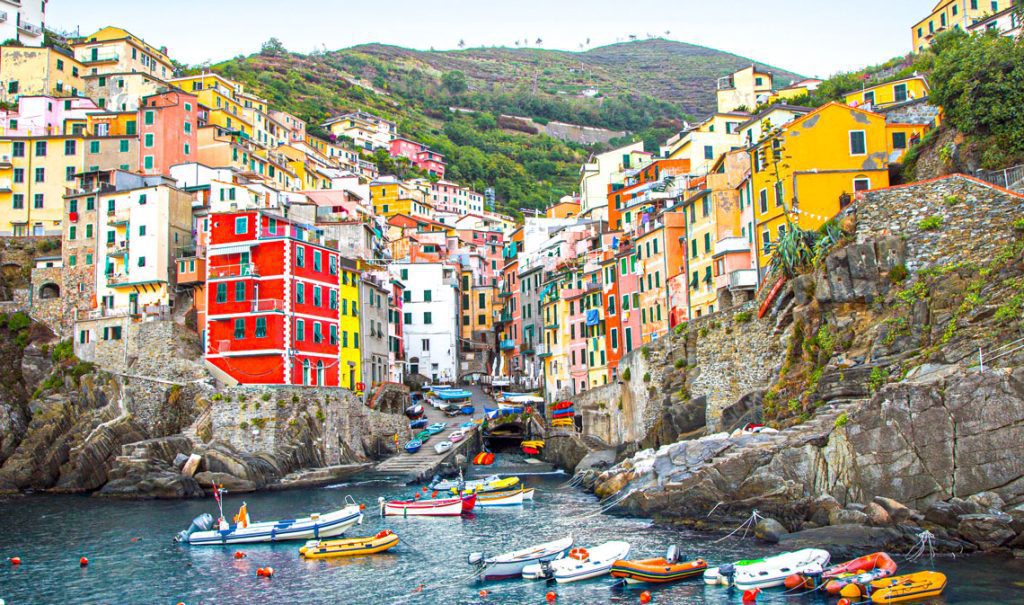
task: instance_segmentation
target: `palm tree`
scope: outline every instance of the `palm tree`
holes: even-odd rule
[[[538,37],[536,40],[535,44],[538,46],[542,46],[543,45],[543,41],[542,38]]]

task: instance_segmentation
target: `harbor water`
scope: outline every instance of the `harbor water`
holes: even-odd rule
[[[348,536],[371,535],[387,527],[397,533],[403,542],[390,552],[374,556],[305,562],[297,556],[300,543],[214,547],[190,547],[172,543],[172,536],[202,512],[216,513],[214,500],[131,502],[72,496],[25,496],[0,499],[0,597],[9,605],[50,604],[248,604],[252,603],[353,604],[544,604],[547,591],[557,592],[557,604],[638,603],[642,588],[621,586],[609,578],[565,585],[514,580],[484,584],[474,581],[466,556],[473,551],[496,554],[571,534],[581,546],[591,546],[613,538],[631,542],[633,558],[659,557],[669,544],[677,544],[684,556],[703,557],[712,565],[774,552],[750,538],[731,538],[715,543],[720,536],[653,527],[650,521],[603,514],[595,497],[566,485],[566,475],[524,476],[526,484],[539,488],[534,503],[520,508],[484,510],[466,518],[380,518],[375,507],[378,496],[410,497],[416,488],[377,483],[357,483],[310,490],[226,496],[225,514],[233,515],[244,498],[253,520],[281,519],[340,507],[348,494],[367,506],[364,524],[351,529]],[[1024,562],[997,558],[959,557],[901,563],[901,572],[933,568],[948,574],[949,587],[942,598],[931,602],[949,604],[1024,603]],[[654,604],[741,603],[739,591],[705,585],[697,580],[650,588]],[[830,603],[821,595],[790,596],[775,588],[761,595],[759,603]],[[272,579],[257,578],[256,569],[269,565],[276,571]],[[23,561],[18,567],[2,561],[15,555]],[[244,560],[233,557],[236,550],[246,552]],[[78,565],[82,556],[89,559],[88,567]]]

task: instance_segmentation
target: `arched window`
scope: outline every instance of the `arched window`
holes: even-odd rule
[[[310,363],[308,359],[304,359],[302,365],[302,382],[303,386],[308,386],[310,383]]]
[[[325,372],[324,365],[323,361],[318,361],[316,369],[317,375],[317,384],[324,387],[325,381]]]

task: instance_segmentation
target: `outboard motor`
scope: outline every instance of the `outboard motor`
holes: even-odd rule
[[[732,586],[734,582],[734,578],[736,571],[734,564],[727,564],[719,567],[719,575],[724,580],[723,584],[727,586]]]
[[[469,554],[467,559],[469,564],[473,566],[479,566],[483,563],[484,557],[482,553],[478,552],[474,552]]]
[[[541,569],[541,573],[542,577],[546,579],[550,579],[554,577],[554,571],[552,568],[550,561],[545,561],[540,563]]]
[[[188,542],[188,539],[191,534],[197,531],[208,531],[212,529],[213,525],[213,519],[211,515],[207,513],[205,513],[193,519],[192,523],[188,529],[180,532],[174,539],[178,542]]]
[[[674,564],[679,561],[679,551],[677,545],[671,545],[667,550],[665,557],[668,564]]]
[[[822,585],[822,578],[824,571],[820,567],[814,570],[809,571],[804,574],[807,577],[811,584],[811,589],[816,589]]]

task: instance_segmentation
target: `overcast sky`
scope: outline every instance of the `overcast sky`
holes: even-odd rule
[[[106,25],[120,25],[156,46],[167,46],[172,57],[185,63],[215,62],[257,50],[262,42],[275,35],[292,51],[306,52],[322,47],[332,50],[372,41],[425,49],[452,49],[463,39],[468,46],[512,45],[517,40],[543,38],[543,47],[576,50],[589,38],[592,46],[612,43],[633,34],[642,37],[651,34],[728,51],[809,76],[823,76],[883,61],[911,50],[910,26],[928,14],[936,0],[734,0],[730,3],[711,0],[439,0],[428,1],[386,0],[382,2],[343,0],[173,0],[158,2],[131,0],[49,0],[47,26],[86,34]]]

